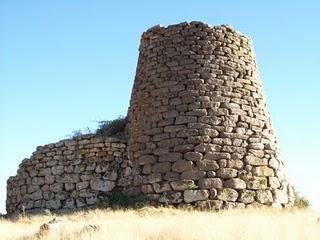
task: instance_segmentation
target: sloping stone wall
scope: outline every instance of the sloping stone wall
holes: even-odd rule
[[[70,209],[92,206],[108,205],[109,198],[113,191],[117,190],[134,195],[140,194],[157,204],[169,204],[181,207],[196,206],[203,209],[223,209],[262,206],[291,207],[294,200],[292,188],[288,182],[284,164],[281,158],[267,109],[251,41],[247,37],[225,25],[212,27],[200,22],[190,22],[165,27],[155,26],[142,34],[139,58],[128,114],[128,123],[126,129],[128,144],[123,140],[92,135],[85,135],[72,140],[65,140],[37,148],[30,158],[23,161],[20,165],[16,176],[9,178],[7,188],[7,212],[12,213],[24,210],[51,209],[55,210]]]
[[[293,202],[292,189],[288,182],[280,156],[267,109],[251,41],[247,37],[225,25],[212,27],[200,22],[190,22],[165,27],[155,26],[142,35],[136,76],[133,88],[128,116],[129,122],[128,130],[129,136],[129,157],[134,165],[140,165],[141,191],[159,202],[179,205],[194,204],[218,209],[262,205],[291,206]]]
[[[128,161],[125,141],[114,138],[109,138],[92,135],[86,135],[70,140],[64,140],[43,146],[39,146],[29,159],[24,159],[20,165],[16,176],[9,178],[7,186],[7,200],[6,204],[8,213],[19,212],[23,210],[52,209],[52,210],[67,209],[72,209],[102,204],[107,204],[108,198],[108,194],[118,186],[122,189],[131,184],[130,180],[131,168]]]

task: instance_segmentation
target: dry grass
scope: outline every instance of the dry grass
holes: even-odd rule
[[[268,209],[237,211],[238,210],[219,212],[205,212],[181,210],[166,208],[157,209],[148,207],[140,210],[119,210],[115,211],[107,210],[94,210],[87,212],[80,212],[68,215],[56,216],[63,221],[60,239],[57,235],[45,237],[40,239],[71,240],[79,239],[120,240],[193,240],[197,239],[206,240],[219,240],[224,239],[231,240],[254,239],[262,240],[266,239],[279,240],[304,240],[320,239],[320,225],[317,221],[317,213],[305,210],[272,210]],[[46,222],[50,221],[54,216],[43,215],[21,218],[15,221],[0,220],[0,240],[8,239],[12,240],[19,239],[36,239],[35,237],[29,238],[39,230],[39,226]],[[100,231],[79,235],[80,230],[85,226],[89,224],[99,226]]]

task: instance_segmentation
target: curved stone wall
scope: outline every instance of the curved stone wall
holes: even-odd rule
[[[7,185],[7,200],[6,204],[8,213],[20,212],[24,209],[28,211],[40,209],[50,209],[54,210],[67,209],[71,209],[108,204],[108,195],[116,188],[124,189],[131,184],[131,168],[128,161],[126,147],[126,143],[116,138],[109,138],[92,135],[86,135],[74,139],[64,140],[43,146],[39,146],[29,159],[24,159],[20,165],[16,176],[9,178]]]
[[[159,202],[179,205],[194,204],[206,208],[242,208],[255,205],[291,206],[293,201],[292,189],[288,183],[268,114],[251,42],[248,38],[225,25],[212,27],[200,22],[190,22],[165,27],[155,26],[142,34],[138,65],[128,115],[129,157],[137,169],[140,181],[135,183],[141,186],[141,191],[152,199]]]

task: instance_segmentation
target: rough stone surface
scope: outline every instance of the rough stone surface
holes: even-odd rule
[[[20,212],[24,209],[26,211],[35,211],[43,208],[54,210],[79,208],[88,206],[97,205],[101,202],[100,194],[111,194],[114,187],[118,185],[124,190],[128,187],[120,186],[125,179],[128,185],[132,185],[132,181],[127,177],[128,169],[131,169],[127,155],[127,143],[123,140],[93,135],[85,135],[73,139],[61,140],[60,142],[39,146],[29,159],[25,159],[20,165],[17,175],[8,179],[7,186],[7,196],[6,207],[8,213]]]
[[[181,207],[190,205],[205,209],[224,209],[260,206],[272,206],[291,207],[294,200],[292,188],[288,182],[271,123],[258,71],[251,40],[247,37],[226,25],[213,27],[201,22],[192,22],[152,28],[143,33],[140,44],[138,64],[128,112],[125,140],[94,135],[86,135],[38,147],[31,157],[22,161],[16,175],[7,179],[7,213],[37,210],[46,208],[55,210],[80,208],[108,203],[108,199],[115,190],[134,195],[142,194],[154,204],[170,204]]]
[[[185,202],[188,203],[195,202],[208,199],[209,195],[209,192],[206,190],[186,190],[183,195],[184,199]]]

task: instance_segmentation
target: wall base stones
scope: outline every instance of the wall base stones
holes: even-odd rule
[[[112,195],[116,191],[124,194],[143,196],[154,204],[168,204],[180,207],[193,207],[212,210],[266,206],[279,207],[291,207],[294,200],[292,188],[289,184],[276,142],[266,104],[250,39],[225,25],[212,27],[200,22],[190,22],[165,27],[155,26],[142,34],[139,59],[128,114],[127,136],[128,141],[93,135],[86,135],[73,139],[38,147],[31,157],[22,161],[16,176],[9,178],[7,186],[7,212],[12,213],[24,210],[31,211],[42,209],[67,210],[93,206],[108,206]]]

